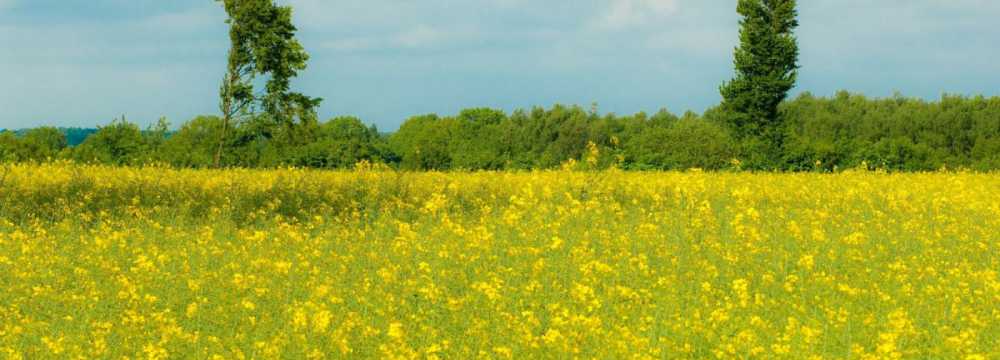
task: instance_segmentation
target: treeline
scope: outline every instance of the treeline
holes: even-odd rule
[[[64,127],[54,128],[62,133],[66,139],[67,146],[75,146],[80,144],[88,137],[97,131],[97,129],[91,128],[77,128],[73,127],[67,128]],[[20,129],[16,130],[11,130],[14,136],[23,136],[32,131],[34,129]],[[0,134],[6,131],[5,129],[0,129]]]
[[[228,166],[251,167],[293,166],[319,168],[349,168],[364,160],[406,170],[492,170],[557,168],[572,160],[580,167],[595,168],[615,167],[632,170],[725,169],[809,171],[864,167],[911,171],[963,168],[986,171],[1000,169],[1000,98],[945,96],[933,102],[899,96],[879,100],[842,92],[831,98],[816,97],[806,93],[781,105],[783,141],[779,156],[764,151],[753,137],[738,141],[728,126],[727,112],[715,107],[700,115],[689,112],[679,116],[664,110],[651,115],[640,113],[628,116],[604,115],[575,105],[515,111],[509,114],[493,109],[467,109],[454,116],[423,115],[407,119],[395,133],[385,134],[353,117],[338,117],[325,122],[310,122],[274,131],[260,131],[258,123],[249,122],[236,126],[224,147],[222,163]],[[202,115],[171,131],[164,120],[146,129],[121,119],[101,128],[77,146],[70,146],[63,132],[54,128],[36,128],[17,134],[9,131],[0,133],[0,159],[16,162],[44,161],[54,159],[117,165],[167,164],[177,167],[211,168],[223,125],[221,118]]]

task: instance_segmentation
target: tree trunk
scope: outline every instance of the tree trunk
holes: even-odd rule
[[[221,167],[221,158],[228,129],[233,113],[232,109],[233,95],[232,90],[236,75],[234,69],[230,67],[229,72],[224,80],[221,93],[221,109],[223,113],[223,122],[219,137],[217,149],[213,161],[213,167],[217,169]]]
[[[217,169],[221,167],[221,158],[224,147],[225,137],[226,139],[226,133],[228,129],[229,119],[229,115],[225,115],[223,121],[223,125],[222,129],[220,133],[218,146],[216,152],[214,156],[214,162],[213,166]]]

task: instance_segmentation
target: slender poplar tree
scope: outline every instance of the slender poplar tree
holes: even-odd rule
[[[735,77],[721,87],[722,107],[727,113],[726,120],[739,138],[759,137],[773,150],[781,147],[781,118],[778,107],[796,83],[799,51],[794,29],[798,27],[796,0],[738,0],[737,11],[741,16],[740,43],[734,53]]]

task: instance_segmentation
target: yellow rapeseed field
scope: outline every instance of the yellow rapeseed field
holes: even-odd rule
[[[566,172],[405,173],[363,166],[357,171],[141,169],[54,164],[0,166],[0,359],[149,358],[241,359],[248,358],[386,358],[425,359],[594,358],[997,359],[1000,351],[1000,174],[952,173],[899,174],[853,171],[837,174],[811,174]]]

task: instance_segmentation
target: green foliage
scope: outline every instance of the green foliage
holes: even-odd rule
[[[650,120],[642,113],[629,117],[620,117],[610,114],[602,117],[581,108],[557,105],[550,109],[535,108],[530,111],[516,111],[509,116],[500,111],[491,109],[468,109],[453,117],[442,118],[435,115],[418,116],[407,120],[390,139],[391,148],[402,158],[400,168],[412,170],[446,170],[450,169],[485,170],[554,168],[571,159],[580,161],[590,154],[589,143],[597,145],[596,166],[603,168],[622,165],[632,168],[660,169],[696,167],[720,168],[731,159],[729,134],[721,127],[700,119],[694,114],[689,114],[685,121],[678,124],[675,116],[663,111]]]
[[[693,114],[689,114],[682,119],[669,121],[664,123],[653,123],[626,144],[628,159],[631,169],[653,169],[660,170],[698,168],[716,170],[726,168],[734,156],[734,143],[727,131],[717,124],[699,118]]]
[[[477,169],[496,170],[504,168],[508,158],[509,152],[504,147],[504,140],[510,140],[502,137],[501,125],[507,117],[505,113],[499,110],[484,108],[462,110],[451,125],[455,137],[451,139],[449,150],[452,160],[452,167],[459,169]]]
[[[0,163],[11,162],[16,162],[21,161],[16,154],[16,152],[19,146],[19,142],[13,131],[2,130],[4,131],[0,131]]]
[[[42,162],[57,158],[67,146],[66,136],[59,129],[52,127],[40,127],[23,131],[19,137],[15,132],[6,131],[0,132],[0,161],[19,162]]]
[[[387,136],[355,117],[338,117],[325,122],[305,123],[290,127],[278,126],[264,113],[233,127],[222,155],[224,163],[247,168],[292,166],[318,168],[349,168],[359,162],[381,163],[407,170],[502,170],[558,168],[570,159],[587,168],[617,167],[634,170],[726,169],[804,171],[826,171],[862,167],[902,171],[925,171],[946,168],[965,168],[984,171],[1000,169],[1000,98],[945,96],[934,102],[898,96],[879,100],[843,92],[827,99],[806,93],[782,104],[784,146],[777,152],[760,137],[739,138],[730,132],[723,109],[713,107],[700,116],[690,112],[678,117],[665,110],[649,116],[644,113],[622,116],[612,114],[600,115],[577,106],[557,106],[505,113],[497,109],[479,108],[465,110],[454,116],[423,115],[407,119],[397,132]],[[78,147],[68,147],[61,130],[50,128],[0,132],[0,161],[34,162],[60,158],[116,165],[140,165],[156,161],[178,167],[211,168],[224,121],[221,117],[201,116],[182,124],[175,132],[164,119],[142,132],[137,125],[121,120],[101,128]]]
[[[366,127],[357,117],[337,117],[317,127],[314,141],[308,143],[290,152],[288,164],[302,167],[325,168],[349,168],[362,161],[377,163],[385,162],[388,156],[386,146],[375,127]]]
[[[798,46],[793,31],[798,26],[796,0],[739,0],[737,10],[741,16],[740,43],[734,54],[735,78],[721,86],[723,121],[730,126],[739,140],[753,138],[743,144],[744,154],[749,150],[754,153],[766,152],[766,159],[774,159],[780,150],[783,140],[781,126],[782,120],[778,113],[779,106],[786,98],[789,91],[796,83],[798,63]]]
[[[938,103],[897,96],[885,99],[869,99],[864,96],[841,92],[832,98],[817,98],[807,93],[782,105],[787,119],[785,150],[782,154],[786,170],[808,170],[816,168],[817,160],[821,170],[867,165],[893,170],[936,170],[943,167],[956,168],[960,167],[983,170],[998,169],[998,142],[1000,138],[1000,98],[967,97],[944,95]]]
[[[315,127],[317,120],[314,109],[320,105],[321,99],[290,91],[290,81],[301,71],[305,69],[309,56],[295,37],[296,28],[292,23],[292,9],[288,6],[278,6],[271,0],[216,0],[222,3],[228,17],[227,22],[230,26],[229,36],[231,45],[228,56],[227,71],[220,89],[220,109],[223,114],[223,123],[214,160],[216,166],[220,165],[230,126],[248,118],[257,122],[254,127],[245,128],[241,130],[256,129],[258,134],[248,134],[256,138],[269,137],[272,132],[281,132],[292,142],[308,140],[293,136],[304,130],[293,128],[297,126]],[[263,95],[254,94],[254,79],[260,77],[266,78]],[[258,153],[266,161],[273,161],[281,157],[278,153]],[[264,116],[252,116],[256,108],[263,110]],[[304,129],[308,134],[314,129]]]
[[[116,165],[138,165],[152,160],[153,156],[148,150],[142,132],[136,124],[129,122],[124,119],[113,121],[110,125],[99,128],[97,132],[90,136],[72,151],[71,158],[77,161],[88,163],[96,163]]]
[[[42,161],[57,157],[61,151],[67,147],[67,141],[65,135],[58,129],[51,127],[42,127],[28,130],[21,139],[21,145],[22,151],[21,158],[29,160]]]
[[[184,167],[203,168],[212,166],[216,147],[222,128],[222,119],[215,116],[200,116],[182,125],[179,130],[170,136],[160,148],[159,155],[160,160],[177,167]]]
[[[397,132],[390,137],[389,142],[390,148],[401,157],[400,167],[409,170],[446,170],[452,167],[452,159],[450,149],[450,143],[455,121],[451,119],[442,119],[434,114],[411,117],[403,123]]]

